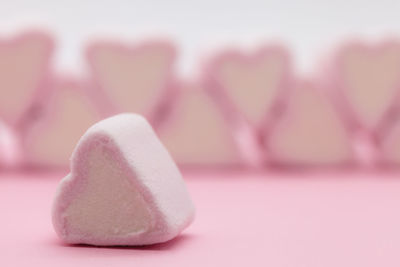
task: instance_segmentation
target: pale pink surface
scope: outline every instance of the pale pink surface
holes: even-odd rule
[[[2,213],[0,224],[0,266],[180,266],[305,266],[310,267],[399,266],[398,250],[400,246],[400,183],[399,174],[357,173],[329,173],[289,174],[229,172],[183,172],[197,208],[197,217],[193,224],[178,238],[168,243],[141,248],[103,248],[68,246],[62,243],[55,234],[51,224],[50,207],[57,184],[65,173],[37,174],[0,174],[0,209]]]

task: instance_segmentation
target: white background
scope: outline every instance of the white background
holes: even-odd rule
[[[250,47],[262,41],[280,41],[288,45],[293,53],[299,70],[305,72],[311,70],[321,54],[344,39],[355,35],[363,38],[374,39],[390,35],[400,34],[400,1],[388,0],[375,1],[345,0],[319,1],[315,0],[287,1],[260,1],[254,0],[232,1],[221,1],[205,0],[201,1],[181,0],[158,1],[154,0],[141,1],[133,0],[71,0],[67,1],[45,0],[40,1],[18,0],[0,0],[0,35],[3,36],[26,28],[43,27],[53,33],[58,42],[56,61],[57,70],[79,72],[84,70],[84,59],[81,54],[86,42],[94,37],[113,37],[132,42],[148,37],[166,36],[171,38],[181,47],[179,63],[180,70],[185,74],[191,74],[196,68],[199,61],[204,54],[232,43],[238,46]]]

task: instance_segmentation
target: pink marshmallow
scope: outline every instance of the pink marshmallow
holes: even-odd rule
[[[13,166],[18,166],[22,158],[21,137],[31,123],[35,122],[40,115],[46,100],[44,96],[48,93],[50,76],[50,60],[53,49],[53,41],[49,36],[41,32],[30,31],[22,34],[11,39],[0,39],[0,119],[5,125],[1,127],[0,140],[0,165],[7,167]]]
[[[376,44],[357,41],[350,42],[339,48],[329,66],[329,71],[330,75],[327,80],[330,84],[339,110],[346,123],[346,126],[352,131],[353,147],[357,154],[358,161],[363,165],[370,166],[374,166],[380,161],[381,151],[380,144],[393,126],[395,119],[399,114],[398,110],[400,97],[400,42],[393,40],[387,40]]]
[[[270,159],[273,165],[295,167],[337,165],[348,165],[354,161],[353,153],[348,131],[330,101],[320,87],[308,81],[298,82],[289,100],[288,105],[281,117],[271,131],[265,133],[265,141]]]
[[[380,131],[382,126],[385,126],[392,109],[396,107],[400,96],[400,43],[396,41],[387,41],[376,44],[368,44],[361,42],[353,42],[343,46],[339,50],[333,62],[332,70],[333,76],[331,77],[336,94],[340,100],[341,110],[344,114],[350,125],[356,130],[366,131],[373,135]]]
[[[43,104],[43,97],[47,92],[50,75],[50,59],[53,48],[53,42],[51,38],[45,34],[40,32],[28,32],[9,40],[0,40],[0,118],[13,128],[17,128],[24,131],[24,127],[32,120],[36,119],[37,113],[40,113],[41,104]]]
[[[265,128],[269,128],[274,121],[277,114],[286,100],[293,81],[293,74],[289,52],[285,48],[275,45],[270,45],[261,47],[252,53],[244,53],[238,50],[233,50],[227,51],[215,57],[207,67],[205,71],[205,80],[209,90],[216,99],[224,112],[226,117],[230,119],[232,124],[236,125],[235,129],[241,137],[237,140],[242,153],[247,154],[250,163],[257,165],[264,161],[260,147],[260,131]],[[253,155],[249,155],[249,151],[253,151]]]
[[[175,79],[174,66],[176,54],[174,46],[168,42],[160,41],[149,41],[133,46],[126,45],[115,42],[94,42],[87,50],[87,57],[94,82],[94,86],[106,114],[111,115],[121,112],[130,112],[139,113],[149,119],[153,126],[156,126],[159,114],[163,108],[164,104],[169,101],[174,85]]]
[[[166,119],[166,121],[159,130],[160,139],[170,152],[177,163],[183,166],[199,166],[208,167],[241,165],[243,162],[235,142],[231,127],[218,106],[202,87],[196,84],[186,84],[182,83],[180,88],[174,96],[171,109]]]
[[[46,97],[48,103],[43,109],[40,119],[27,128],[23,136],[23,145],[25,158],[24,161],[25,165],[31,167],[65,167],[69,165],[69,160],[71,152],[82,135],[89,127],[102,118],[97,106],[95,106],[92,100],[96,97],[88,89],[88,85],[83,81],[78,81],[72,78],[60,78],[53,83],[52,90]]]
[[[75,244],[79,243],[104,246],[119,245],[144,245],[165,242],[175,237],[190,224],[194,217],[194,207],[179,171],[168,152],[161,143],[146,120],[139,115],[126,113],[111,117],[93,125],[83,136],[72,154],[71,173],[64,178],[60,184],[54,202],[52,215],[54,227],[61,239],[68,243]]]
[[[230,105],[240,113],[253,125],[262,127],[265,119],[277,104],[277,100],[283,96],[291,83],[292,75],[290,59],[289,53],[282,47],[270,45],[262,47],[250,54],[246,54],[240,51],[234,50],[225,52],[217,56],[211,63],[207,72],[215,90],[219,91],[227,98]]]

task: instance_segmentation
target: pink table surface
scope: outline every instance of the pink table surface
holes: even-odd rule
[[[50,206],[57,183],[64,174],[60,172],[12,174],[0,172],[0,266],[198,266],[279,266],[336,267],[400,266],[400,173],[326,173],[320,172],[296,174],[229,172],[214,171],[204,172],[187,171],[184,176],[197,207],[197,219],[180,237],[168,243],[138,248],[103,248],[84,246],[68,246],[59,241],[52,228],[50,217]]]

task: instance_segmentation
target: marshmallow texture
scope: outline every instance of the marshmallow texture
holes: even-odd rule
[[[151,127],[145,119],[139,115],[133,114],[120,114],[102,121],[94,125],[83,135],[72,155],[71,172],[60,183],[53,206],[52,215],[54,228],[61,239],[68,243],[74,244],[78,243],[103,246],[122,245],[144,245],[165,242],[175,237],[190,224],[194,217],[194,207],[179,171],[169,154],[160,142]]]

